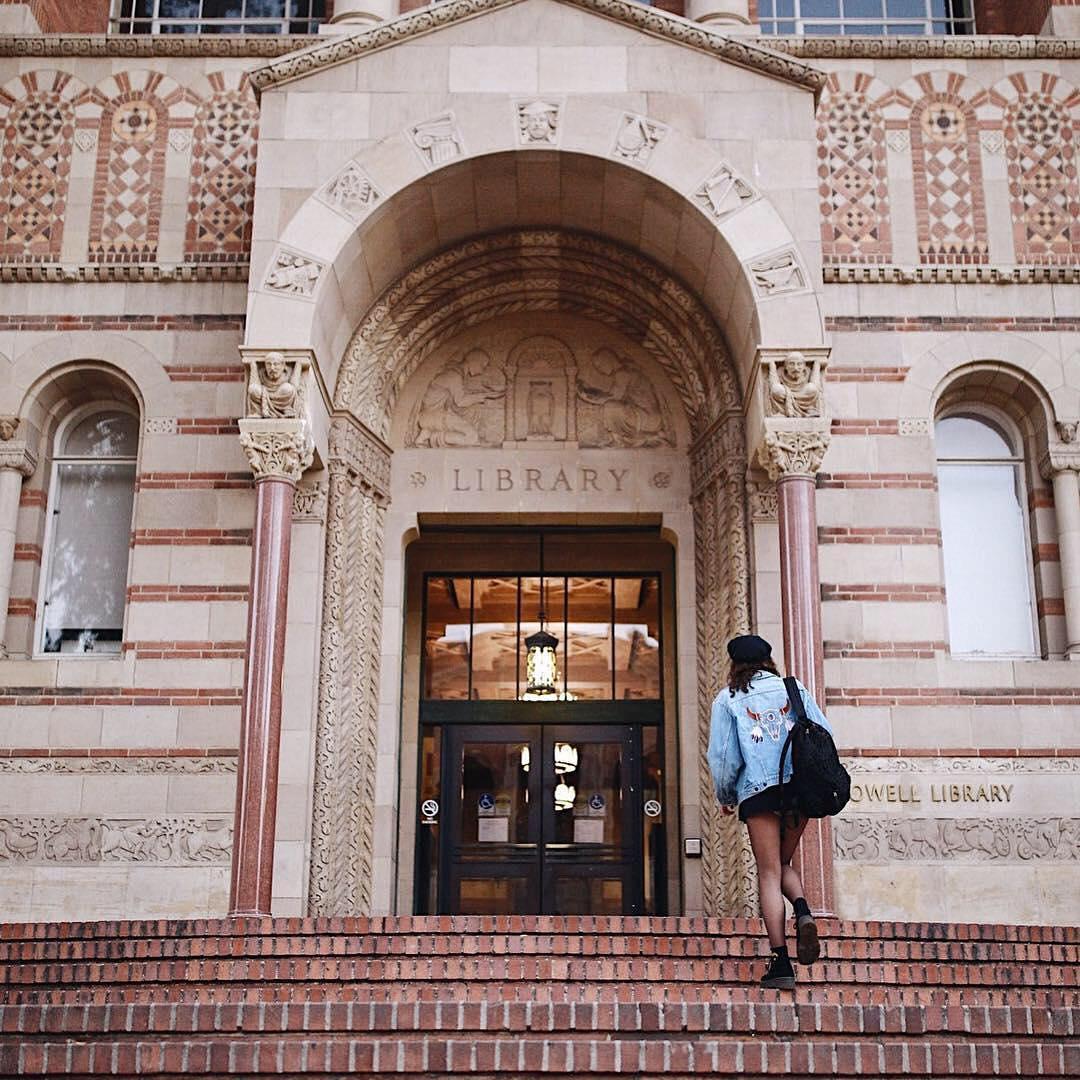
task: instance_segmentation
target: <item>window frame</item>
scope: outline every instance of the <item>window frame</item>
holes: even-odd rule
[[[1028,613],[1031,626],[1032,652],[958,652],[953,649],[948,616],[950,592],[946,575],[943,536],[940,550],[941,580],[945,589],[946,624],[945,629],[949,657],[962,660],[1015,661],[1036,660],[1044,658],[1044,648],[1039,623],[1037,582],[1032,554],[1033,539],[1028,478],[1028,458],[1024,436],[1020,426],[1005,411],[985,403],[958,402],[935,416],[933,424],[934,438],[935,478],[941,465],[1011,465],[1017,487],[1017,497],[1022,510],[1023,552],[1028,590]],[[1008,457],[941,457],[937,448],[936,427],[939,422],[953,418],[967,418],[984,424],[996,430],[1013,449]],[[941,492],[938,484],[937,494],[939,525],[941,520]]]
[[[134,485],[137,480],[139,455],[142,434],[139,410],[128,403],[115,400],[96,400],[73,409],[58,423],[52,439],[49,482],[37,599],[37,607],[31,653],[32,659],[116,661],[123,658],[123,644],[126,628],[127,605],[126,592],[131,570],[130,549],[125,580],[125,595],[121,628],[121,648],[115,652],[66,653],[46,651],[44,638],[49,586],[51,578],[53,550],[56,534],[55,519],[60,489],[59,468],[63,465],[99,464],[103,461],[134,465],[132,516],[128,529],[129,537],[134,519]],[[67,455],[60,450],[72,429],[91,415],[104,412],[125,413],[136,421],[137,441],[134,455],[105,458],[86,455]]]
[[[190,26],[195,34],[218,33],[260,34],[264,33],[286,35],[294,34],[290,24],[308,23],[308,29],[299,33],[313,34],[318,32],[318,26],[326,22],[325,3],[322,16],[312,13],[312,8],[319,0],[308,0],[308,15],[288,15],[289,0],[283,0],[283,16],[241,16],[236,18],[204,17],[201,13],[204,9],[205,0],[198,0],[200,15],[181,17],[161,16],[161,0],[153,0],[153,16],[134,16],[134,0],[111,0],[108,34],[112,35],[129,36],[151,35],[158,36],[186,35]],[[243,0],[245,11],[250,0]],[[125,8],[132,13],[125,15]],[[226,29],[239,26],[238,30]],[[207,32],[206,26],[214,28]]]
[[[933,0],[922,0],[924,11],[922,15],[888,16],[885,0],[880,0],[882,14],[878,16],[824,16],[802,15],[804,0],[792,0],[793,15],[777,15],[773,6],[773,14],[759,15],[760,33],[770,36],[828,36],[876,37],[880,36],[933,37],[969,36],[977,33],[975,14],[971,0],[953,0],[950,14],[935,17],[932,10]],[[862,35],[848,27],[870,27],[883,26],[883,33]],[[897,27],[915,27],[921,24],[922,30],[916,33],[898,32]],[[822,34],[816,29],[807,32],[807,25],[813,28],[826,27],[832,29],[832,34]],[[792,32],[779,29],[779,24],[793,24],[795,28]],[[936,26],[946,26],[946,30],[936,30]]]

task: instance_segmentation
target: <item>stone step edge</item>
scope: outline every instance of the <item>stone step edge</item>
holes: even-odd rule
[[[748,1003],[430,1003],[180,1004],[79,1006],[47,1005],[0,1006],[0,1033],[28,1037],[112,1033],[133,1037],[143,1034],[233,1036],[240,1034],[417,1032],[586,1033],[591,1031],[648,1033],[679,1032],[875,1035],[881,1038],[948,1033],[983,1036],[1043,1037],[1080,1035],[1080,1002],[1074,1007],[1001,1006],[839,1005],[784,1001]]]
[[[982,1075],[1073,1076],[1080,1074],[1080,1044],[1052,1041],[1021,1044],[1007,1040],[979,1042],[965,1040],[880,1042],[875,1040],[697,1040],[491,1039],[381,1039],[317,1038],[209,1041],[196,1039],[36,1043],[0,1047],[0,1074],[92,1076],[187,1075],[362,1074],[500,1073],[513,1071],[513,1075],[563,1073],[594,1075],[700,1073],[751,1075],[908,1076]]]
[[[732,917],[552,916],[331,916],[323,917],[299,917],[172,920],[111,920],[91,922],[12,923],[0,925],[0,941],[22,940],[208,937],[411,934],[426,935],[445,933],[470,934],[652,936],[763,936],[763,924],[759,918]],[[819,924],[821,936],[904,940],[997,941],[1080,944],[1080,926],[839,920],[821,916]]]

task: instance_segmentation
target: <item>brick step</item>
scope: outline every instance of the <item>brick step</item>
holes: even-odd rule
[[[472,1004],[536,1003],[547,1004],[588,1003],[603,1004],[690,1003],[753,1003],[775,1001],[775,993],[763,991],[755,980],[747,985],[635,983],[580,984],[515,982],[511,983],[327,983],[154,984],[149,986],[62,987],[0,991],[0,1000],[12,1005],[199,1004],[251,1004],[395,1003],[403,1005],[437,1002]],[[812,971],[803,974],[793,1000],[803,1004],[840,1005],[900,1005],[990,1007],[1074,1008],[1080,1005],[1080,993],[1074,990],[1003,986],[993,988],[902,986],[837,986],[817,982]]]
[[[949,1035],[996,1036],[1021,1040],[1080,1035],[1080,1007],[1031,1007],[888,1005],[834,1005],[797,1001],[793,995],[762,992],[763,1001],[740,1003],[721,1001],[701,1003],[674,1001],[617,1004],[520,1002],[464,1003],[435,1002],[410,1004],[308,1003],[179,1004],[74,1006],[58,1005],[0,1006],[0,1035],[34,1037],[109,1035],[120,1037],[185,1035],[233,1037],[237,1033],[264,1034],[328,1034],[485,1033],[580,1034],[593,1032],[642,1034],[704,1032],[744,1035],[828,1035],[863,1037],[872,1033],[883,1039]]]
[[[29,1076],[124,1077],[187,1075],[299,1076],[324,1074],[399,1075],[465,1074],[475,1077],[511,1076],[517,1078],[571,1073],[595,1077],[655,1074],[674,1078],[705,1074],[755,1077],[776,1074],[846,1078],[869,1076],[1075,1076],[1080,1074],[1080,1045],[1076,1041],[952,1040],[899,1040],[883,1044],[879,1039],[720,1039],[706,1035],[696,1038],[639,1040],[579,1038],[378,1038],[347,1036],[266,1037],[154,1040],[39,1041],[0,1045],[0,1074]]]
[[[128,938],[8,942],[0,947],[0,961],[9,964],[139,960],[266,960],[305,957],[317,958],[488,957],[565,957],[593,959],[745,958],[759,955],[761,935],[717,936],[667,935],[607,935],[467,934],[424,935],[402,934],[315,936],[281,935],[190,938]],[[1080,944],[997,941],[920,941],[849,938],[824,922],[818,925],[823,957],[840,961],[938,962],[959,963],[982,962],[1080,964]]]
[[[759,918],[544,916],[359,916],[347,917],[195,919],[187,920],[133,920],[69,923],[16,923],[0,925],[0,951],[13,942],[51,942],[85,943],[94,941],[242,939],[304,938],[436,936],[530,936],[560,938],[630,938],[646,936],[669,938],[760,938],[764,926]],[[1001,924],[924,923],[841,920],[823,917],[819,922],[823,935],[853,940],[882,941],[1008,942],[1080,946],[1080,926],[1048,926]]]
[[[493,982],[684,983],[748,984],[759,979],[761,960],[712,958],[649,960],[475,957],[436,957],[425,958],[351,959],[297,957],[292,959],[88,962],[8,966],[0,971],[0,987],[31,987],[114,986],[166,984],[329,982],[334,983]],[[814,980],[831,985],[860,986],[994,987],[1003,986],[1076,988],[1080,982],[1080,970],[1074,965],[999,963],[951,963],[859,962],[826,960],[813,966]]]

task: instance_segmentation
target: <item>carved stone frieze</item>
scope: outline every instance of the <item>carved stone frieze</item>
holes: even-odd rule
[[[721,162],[693,193],[693,201],[716,223],[720,223],[735,213],[757,200],[759,196],[755,189],[728,164]]]
[[[0,862],[40,865],[58,864],[147,863],[174,865],[228,865],[232,843],[232,817],[195,815],[136,818],[84,816],[26,816],[0,817]]]
[[[759,462],[773,482],[787,476],[815,476],[819,470],[830,442],[830,435],[822,427],[779,427],[779,421],[774,421],[765,431],[763,443],[759,449]]]
[[[464,152],[464,142],[453,112],[447,111],[413,126],[407,132],[408,139],[415,148],[428,169],[437,168],[461,156]]]
[[[74,264],[45,263],[0,265],[0,283],[49,283],[74,285],[90,282],[205,282],[249,282],[249,264],[245,261],[222,263],[132,263]]]
[[[141,757],[21,757],[0,759],[0,774],[29,774],[155,775],[185,775],[229,774],[237,772],[237,758],[232,756],[188,757]]]
[[[532,99],[515,103],[515,128],[519,145],[534,147],[555,147],[559,143],[561,102],[542,99]]]
[[[691,490],[696,493],[715,480],[717,476],[732,470],[741,462],[745,469],[746,455],[744,425],[740,413],[732,412],[720,417],[695,443],[690,452]]]
[[[746,265],[756,296],[763,300],[809,290],[809,278],[794,249],[787,249],[776,253],[750,260]]]
[[[319,190],[318,198],[350,220],[358,223],[370,212],[381,198],[381,194],[366,171],[356,161],[349,161],[337,175]]]
[[[844,815],[834,820],[834,847],[837,858],[862,862],[945,860],[964,863],[989,861],[1011,863],[1041,860],[1070,861],[1080,859],[1080,818],[1066,817],[893,818],[876,815],[855,817]]]
[[[1080,757],[1022,757],[1014,758],[972,757],[950,758],[855,757],[843,759],[846,768],[852,773],[975,774],[1029,774],[1033,773],[1062,774],[1080,773]]]
[[[299,483],[294,492],[293,507],[293,521],[322,523],[325,519],[327,498],[327,489],[325,483]]]
[[[239,420],[241,446],[247,456],[256,480],[279,479],[295,484],[312,462],[314,449],[306,421],[302,419],[267,419],[243,418]]]
[[[1080,266],[1007,266],[960,264],[906,266],[893,264],[841,264],[824,266],[822,273],[824,283],[861,284],[951,284],[966,285],[999,284],[1034,285],[1045,284],[1080,284]]]
[[[794,350],[763,350],[759,353],[765,415],[789,418],[815,418],[823,415],[824,399],[824,381],[828,349],[802,351]]]
[[[357,330],[343,360],[334,398],[336,408],[352,413],[372,431],[385,439],[398,395],[412,373],[450,334],[500,315],[534,310],[567,312],[592,318],[629,336],[660,365],[681,400],[692,429],[723,412],[739,408],[741,396],[721,338],[710,316],[694,297],[655,264],[595,237],[559,231],[522,231],[474,239],[436,256],[407,273],[388,291]],[[477,276],[477,264],[484,265],[485,275]]]
[[[667,125],[638,114],[628,112],[623,114],[616,133],[611,153],[614,158],[642,167],[648,163],[654,151],[668,130]]]
[[[778,521],[778,496],[775,486],[762,484],[751,484],[749,489],[750,511],[751,519],[754,523],[773,522]]]
[[[337,417],[331,425],[329,443],[329,459],[331,464],[340,463],[351,482],[359,484],[382,501],[389,501],[391,452],[384,442],[362,425],[346,417]]]
[[[273,256],[264,281],[264,287],[271,292],[306,298],[312,297],[324,268],[323,264],[308,256],[281,247]]]
[[[817,91],[824,87],[827,75],[815,68],[772,50],[770,41],[768,47],[741,36],[730,36],[631,0],[571,0],[573,5],[645,31],[652,37],[679,43],[744,67]],[[325,40],[256,68],[250,75],[251,82],[258,91],[311,74],[319,70],[477,15],[506,6],[515,0],[448,0],[375,26],[368,30]]]

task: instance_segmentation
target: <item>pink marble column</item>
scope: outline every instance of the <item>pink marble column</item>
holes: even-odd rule
[[[271,913],[281,719],[281,691],[285,644],[288,579],[294,483],[278,475],[256,480],[256,505],[237,784],[229,913],[233,916],[263,916]]]
[[[824,669],[821,633],[815,486],[814,476],[794,474],[780,477],[777,482],[780,549],[781,588],[785,667],[787,672],[798,677],[819,703],[824,704]],[[829,914],[834,911],[832,838],[830,819],[809,822],[800,845],[799,867],[808,901],[814,912]]]

